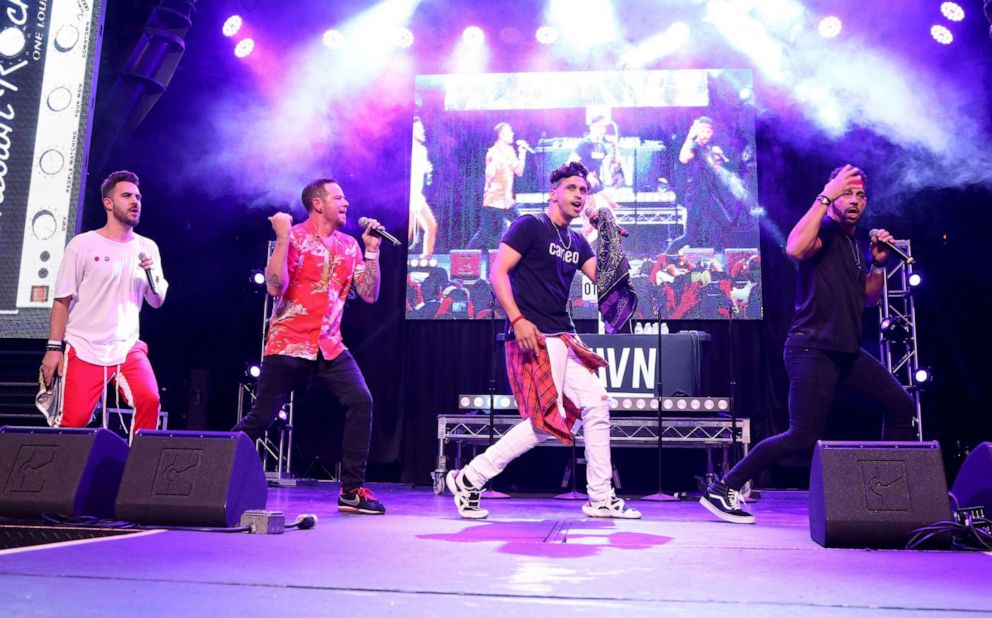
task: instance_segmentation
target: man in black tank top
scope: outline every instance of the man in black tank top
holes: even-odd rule
[[[740,489],[757,471],[798,452],[811,448],[823,434],[836,391],[841,388],[876,404],[884,413],[883,440],[914,440],[915,404],[895,378],[860,345],[864,308],[876,305],[881,298],[888,254],[884,243],[893,240],[890,233],[880,229],[870,246],[870,256],[864,256],[853,234],[867,204],[865,173],[847,164],[833,171],[823,190],[789,234],[786,253],[799,262],[795,313],[786,343],[784,357],[790,382],[789,401],[790,425],[786,432],[764,439],[720,481],[712,484],[699,502],[719,518],[734,523],[754,523],[754,516],[742,508]]]

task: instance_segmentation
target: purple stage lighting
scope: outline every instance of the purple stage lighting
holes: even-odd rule
[[[963,21],[965,14],[962,7],[958,4],[954,2],[945,2],[940,5],[941,13],[949,20],[955,22]]]
[[[931,371],[927,368],[918,368],[914,373],[914,382],[918,385],[922,385],[929,384],[932,380],[932,375]]]
[[[468,26],[463,33],[463,40],[469,44],[482,44],[485,40],[485,33],[479,26]]]
[[[332,49],[342,48],[345,43],[345,39],[343,33],[335,29],[330,29],[325,31],[322,37],[322,41],[325,47]]]
[[[559,35],[557,30],[550,26],[543,26],[538,28],[535,34],[535,37],[538,42],[543,45],[550,45],[557,41]]]
[[[259,364],[255,363],[246,363],[245,373],[246,377],[253,379],[257,379],[261,373],[261,368]]]
[[[260,286],[265,285],[266,281],[264,272],[260,269],[256,269],[251,272],[250,279],[253,284]]]
[[[243,24],[242,18],[238,15],[233,15],[224,22],[222,29],[222,32],[225,37],[231,37],[239,32]]]
[[[243,59],[250,55],[254,49],[255,43],[253,39],[249,38],[245,38],[240,41],[235,48],[234,53],[236,57]]]
[[[922,276],[916,273],[912,273],[908,278],[908,283],[910,287],[917,287],[921,285],[922,281]]]
[[[822,19],[819,24],[818,30],[822,37],[830,39],[836,37],[840,32],[842,28],[842,22],[837,16],[829,16]]]
[[[396,32],[395,45],[400,48],[408,48],[412,46],[414,42],[414,35],[408,28],[402,28]]]
[[[288,421],[288,415],[284,407],[278,412],[278,420],[284,422]]]
[[[934,40],[943,45],[950,45],[953,41],[953,35],[948,28],[941,25],[935,25],[931,27],[930,33]]]

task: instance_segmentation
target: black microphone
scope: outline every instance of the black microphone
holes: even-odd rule
[[[393,246],[400,246],[402,243],[380,226],[380,227],[371,230],[373,234],[378,236],[385,240],[389,241]],[[370,223],[368,217],[362,217],[357,221],[361,227],[368,229]]]
[[[907,255],[902,251],[891,243],[886,241],[880,241],[876,239],[879,233],[879,229],[873,229],[869,231],[869,236],[871,240],[876,242],[895,254],[906,264],[914,264],[915,259]]]
[[[145,273],[150,289],[153,294],[157,296],[158,292],[156,283],[156,279],[151,270],[152,269],[143,269]],[[143,252],[140,252],[138,256],[141,261],[148,259],[147,255]]]

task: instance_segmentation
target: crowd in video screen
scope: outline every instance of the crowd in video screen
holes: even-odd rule
[[[416,83],[411,169],[407,315],[414,319],[484,319],[499,311],[486,278],[504,230],[515,218],[540,213],[547,207],[550,170],[569,161],[581,161],[590,171],[587,213],[606,206],[627,235],[623,242],[639,304],[636,319],[757,319],[762,317],[757,188],[752,77],[748,70],[673,70],[667,71],[537,73],[418,76]],[[575,279],[571,308],[574,319],[597,317],[596,286],[582,275]],[[595,248],[597,231],[585,215],[573,222]]]

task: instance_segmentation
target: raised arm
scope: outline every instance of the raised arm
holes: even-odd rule
[[[381,238],[373,234],[374,230],[381,228],[379,222],[370,218],[362,236],[365,248],[365,268],[355,275],[355,288],[359,297],[366,303],[373,303],[377,301],[380,289],[379,249],[381,245]]]
[[[809,259],[822,249],[822,242],[818,236],[822,221],[829,208],[829,204],[824,203],[819,199],[822,195],[831,203],[861,183],[860,170],[850,165],[845,165],[839,173],[825,185],[823,190],[809,209],[790,232],[787,242],[786,251],[789,256],[798,260]]]
[[[275,247],[266,264],[265,272],[267,292],[274,297],[281,297],[287,290],[289,281],[288,266],[288,251],[290,230],[292,223],[292,217],[287,213],[280,212],[268,218],[275,232],[276,240]]]

